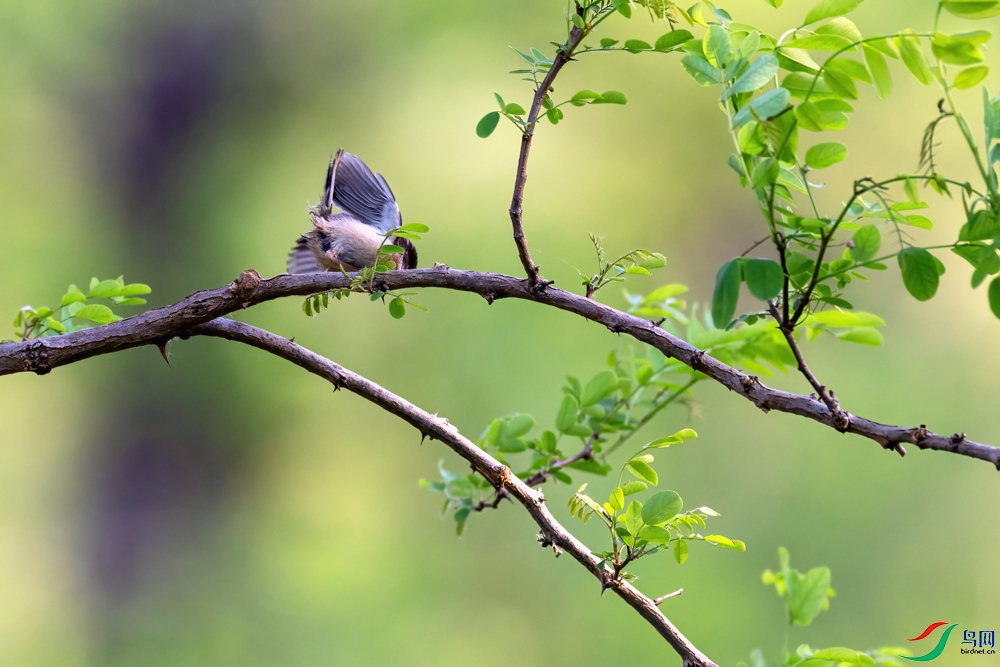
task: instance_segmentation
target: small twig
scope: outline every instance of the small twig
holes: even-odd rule
[[[524,233],[522,220],[524,192],[527,179],[527,166],[532,140],[542,105],[560,71],[570,60],[574,51],[585,36],[584,32],[574,26],[567,41],[557,52],[552,65],[535,92],[522,137],[514,188],[509,213],[512,223],[514,240],[518,250],[519,257],[532,288],[541,289],[539,269],[533,262]],[[577,4],[577,11],[582,14],[582,8]]]
[[[769,235],[755,242],[740,255],[740,257],[744,257],[756,248],[766,241],[771,239],[772,237]]]
[[[806,363],[793,331],[781,321],[777,308],[773,303],[769,303],[769,309],[772,315],[779,324],[779,329],[785,338],[797,361],[799,371],[807,380],[830,411],[831,415],[831,425],[841,432],[846,432],[850,424],[850,417],[841,408],[832,391],[827,389],[817,378]]]
[[[535,487],[545,482],[553,471],[570,465],[581,460],[589,460],[593,458],[593,451],[594,445],[601,434],[600,432],[595,432],[590,437],[582,450],[576,454],[566,459],[554,462],[544,470],[541,471],[524,481],[529,486]]]
[[[682,595],[684,591],[683,592],[683,588],[677,590],[667,594],[654,599],[654,604],[658,606],[664,601],[671,598]]]

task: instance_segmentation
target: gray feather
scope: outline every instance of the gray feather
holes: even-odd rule
[[[325,271],[318,263],[315,255],[311,249],[306,245],[307,240],[304,236],[299,238],[296,245],[289,254],[287,262],[288,273],[293,274],[321,273]]]
[[[400,212],[394,196],[385,179],[379,174],[374,174],[360,158],[346,152],[339,155],[328,183],[332,181],[332,201],[343,211],[352,215],[362,222],[376,228],[380,233],[384,234],[401,224]]]

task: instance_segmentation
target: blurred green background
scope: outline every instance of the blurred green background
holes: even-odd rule
[[[417,478],[435,476],[438,460],[462,468],[450,451],[362,401],[260,352],[212,339],[174,343],[170,368],[152,347],[98,358],[42,376],[10,376],[0,384],[0,665],[498,665],[603,664],[625,660],[680,664],[663,640],[576,564],[537,547],[532,521],[513,505],[472,519],[462,539]],[[245,268],[278,274],[318,192],[328,156],[343,145],[387,176],[407,220],[433,229],[419,246],[422,262],[520,274],[506,215],[519,138],[509,125],[484,142],[473,134],[476,121],[494,106],[492,91],[526,105],[530,91],[507,71],[521,62],[508,47],[542,47],[561,38],[563,3],[552,0],[348,2],[344,0],[94,2],[40,0],[0,5],[0,314],[54,302],[68,284],[118,276],[153,285],[153,306],[229,282]],[[988,464],[914,449],[903,461],[873,444],[791,416],[763,413],[717,386],[700,385],[698,410],[672,409],[648,428],[650,439],[690,424],[702,438],[659,457],[663,485],[723,513],[714,528],[748,543],[745,555],[701,545],[683,567],[662,556],[638,564],[639,587],[651,596],[685,588],[664,610],[697,645],[721,664],[733,665],[757,645],[773,656],[785,636],[781,603],[759,580],[784,544],[798,569],[829,564],[837,594],[830,611],[791,641],[862,648],[898,644],[938,619],[1000,631],[996,555],[1000,549],[1000,477]],[[525,215],[527,236],[545,275],[574,290],[577,268],[593,271],[588,231],[604,235],[610,251],[646,246],[668,256],[668,269],[629,284],[637,292],[671,281],[691,284],[694,301],[709,298],[716,268],[762,235],[754,204],[724,162],[731,147],[711,92],[693,85],[673,56],[585,56],[564,71],[558,89],[623,90],[629,106],[569,109],[563,125],[542,125],[532,154]],[[364,299],[351,299],[307,320],[296,298],[266,304],[238,317],[291,337],[450,420],[475,439],[494,416],[529,411],[544,425],[553,419],[564,374],[592,374],[620,341],[598,325],[535,305],[429,290],[417,300],[431,309],[396,321]],[[934,301],[921,305],[906,295],[896,271],[854,288],[852,301],[885,316],[887,345],[879,350],[824,340],[806,348],[815,368],[852,413],[1000,444],[995,342],[1000,326],[968,283],[971,268],[945,255],[948,272]],[[883,104],[866,88],[847,136],[851,158],[829,171],[825,202],[838,203],[857,175],[889,176],[916,167],[922,129],[936,114],[936,94],[897,70],[896,93]],[[930,25],[932,1],[870,0],[853,16],[866,34]],[[777,12],[761,0],[726,3],[734,18],[779,32],[799,21],[812,3],[790,0]],[[555,514],[596,549],[603,535],[569,520],[562,486],[545,488]],[[955,203],[934,203],[935,230],[921,238],[953,238],[960,221]],[[663,26],[612,19],[603,35],[654,38]],[[969,174],[952,127],[944,132],[952,173]],[[960,103],[978,120],[981,93],[960,93]],[[995,660],[953,656],[936,664],[987,665]],[[770,382],[807,394],[805,382],[792,375]],[[621,305],[613,286],[601,297]]]

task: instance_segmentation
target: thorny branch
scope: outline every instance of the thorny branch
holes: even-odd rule
[[[246,344],[271,353],[329,381],[337,389],[347,389],[412,425],[425,436],[443,442],[465,460],[499,490],[516,499],[527,511],[540,529],[540,542],[569,554],[601,582],[602,590],[610,589],[636,611],[666,640],[682,659],[684,667],[717,667],[714,663],[691,643],[658,608],[659,604],[673,593],[653,601],[620,577],[614,577],[600,567],[600,559],[558,522],[545,505],[544,495],[514,475],[509,469],[466,438],[445,419],[421,409],[373,382],[342,367],[337,364],[286,339],[253,326],[225,319],[217,319],[191,328],[189,334],[218,337]]]
[[[535,92],[522,137],[514,188],[509,212],[513,228],[513,235],[520,259],[532,288],[545,287],[540,281],[539,269],[533,262],[524,233],[522,221],[524,192],[527,179],[527,163],[535,129],[543,103],[560,71],[571,59],[574,51],[585,36],[585,32],[574,26],[566,43],[559,48],[552,65]],[[582,13],[582,9],[577,4],[577,11]]]
[[[791,350],[797,362],[797,368],[814,389],[819,397],[831,412],[833,419],[833,426],[839,430],[845,431],[850,422],[849,416],[842,409],[832,391],[823,385],[814,374],[807,364],[795,337],[794,331],[786,320],[782,320],[777,308],[773,303],[769,303],[769,309],[772,316],[779,324],[779,328]],[[892,448],[901,455],[905,455],[905,451],[897,444]]]
[[[383,291],[425,287],[436,287],[479,294],[490,302],[504,298],[518,298],[568,311],[650,345],[753,402],[761,410],[795,414],[832,427],[869,438],[886,448],[899,452],[907,442],[920,448],[949,452],[993,463],[1000,471],[1000,448],[967,440],[964,434],[941,435],[928,431],[925,426],[911,427],[887,425],[844,412],[846,427],[841,429],[836,414],[819,399],[769,388],[753,377],[725,364],[648,321],[578,295],[554,288],[538,291],[527,281],[500,274],[455,270],[443,265],[436,268],[387,272],[376,277],[374,288]],[[0,375],[22,372],[48,373],[51,369],[87,358],[147,344],[163,345],[172,338],[189,336],[192,327],[246,307],[277,298],[350,288],[351,275],[330,274],[280,275],[264,281],[250,269],[227,287],[198,292],[175,304],[107,325],[64,335],[0,345]]]

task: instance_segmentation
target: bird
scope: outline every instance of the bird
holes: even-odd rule
[[[409,239],[385,235],[402,225],[400,210],[393,193],[383,175],[374,172],[360,159],[341,148],[331,160],[325,178],[321,201],[309,211],[313,229],[300,236],[289,254],[287,262],[288,273],[299,274],[328,272],[354,272],[366,267],[375,267],[379,248],[385,243],[404,249],[402,253],[395,253],[388,256],[398,270],[417,268],[417,251]],[[333,213],[334,205],[340,209],[341,213]]]

